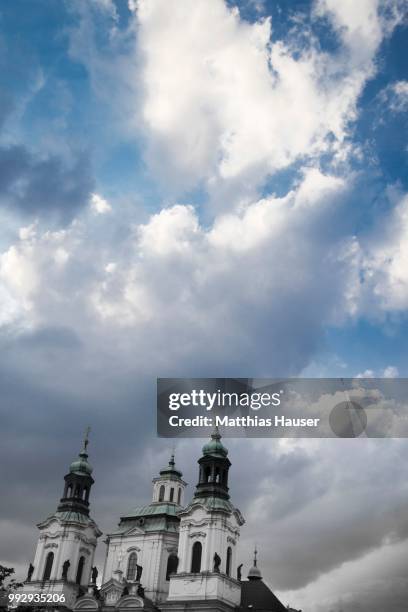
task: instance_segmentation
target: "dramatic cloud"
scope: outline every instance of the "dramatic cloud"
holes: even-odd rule
[[[364,88],[381,67],[377,51],[402,18],[402,2],[317,0],[306,17],[295,12],[284,35],[277,36],[274,20],[262,18],[267,2],[245,2],[256,13],[252,21],[245,21],[238,10],[222,0],[133,0],[119,9],[112,0],[91,3],[73,2],[66,32],[76,87],[87,69],[87,86],[97,98],[95,117],[89,113],[89,129],[105,134],[106,147],[90,146],[99,180],[93,182],[88,156],[67,159],[13,140],[0,145],[0,195],[7,233],[0,247],[0,378],[2,394],[1,478],[9,484],[2,506],[0,563],[15,564],[21,573],[32,557],[35,534],[33,525],[55,509],[62,487],[62,477],[79,446],[82,427],[92,423],[91,461],[96,469],[91,511],[105,532],[114,528],[121,512],[150,498],[150,479],[168,459],[169,443],[154,439],[155,376],[281,376],[301,374],[327,340],[327,330],[407,311],[408,302],[408,199],[400,187],[380,185],[378,193],[361,187],[371,152],[354,137]],[[403,475],[408,453],[404,440],[228,441],[232,463],[231,494],[247,518],[240,554],[247,571],[254,542],[259,544],[261,570],[272,588],[280,591],[283,601],[311,612],[402,609],[407,594],[401,571],[407,554],[407,495]],[[140,158],[140,191],[149,195],[138,208],[118,194],[120,185],[130,178],[128,152],[135,140]],[[406,81],[394,76],[391,84],[382,84],[376,97],[394,113],[405,110]],[[201,441],[178,441],[177,461],[193,488]],[[360,363],[352,372],[397,377],[401,364],[387,355],[382,364]],[[0,122],[8,116],[11,100],[1,98]],[[104,552],[102,544],[97,555],[101,567]],[[377,213],[375,197],[385,204]],[[99,108],[109,108],[109,121]]]
[[[368,0],[360,3],[321,1],[315,4],[315,17],[330,22],[340,40],[339,50],[333,54],[322,52],[313,36],[294,38],[289,42],[274,41],[272,21],[265,19],[251,24],[241,20],[237,9],[228,7],[220,0],[211,3],[199,0],[192,5],[186,0],[148,2],[141,0],[137,3],[138,49],[143,59],[140,76],[144,92],[140,114],[147,133],[149,164],[159,178],[185,191],[200,181],[206,181],[212,190],[214,181],[238,179],[256,182],[301,158],[312,158],[323,153],[341,156],[351,122],[356,118],[356,103],[365,83],[375,73],[374,56],[392,19],[379,15],[377,3]]]
[[[339,207],[348,190],[342,179],[326,175],[314,169],[306,169],[299,185],[282,198],[269,197],[253,203],[237,214],[220,215],[210,229],[203,228],[192,206],[177,205],[153,215],[147,223],[131,227],[119,249],[100,240],[93,230],[94,216],[89,214],[65,230],[43,232],[34,226],[21,228],[19,239],[1,254],[0,270],[3,292],[8,298],[9,306],[5,323],[14,318],[27,327],[34,323],[72,326],[81,334],[95,333],[101,324],[111,333],[129,338],[129,332],[152,356],[163,342],[167,342],[166,358],[170,363],[175,355],[194,356],[197,344],[201,346],[201,363],[214,361],[214,349],[219,364],[232,358],[231,367],[248,367],[256,362],[261,369],[264,359],[282,372],[296,372],[306,365],[318,342],[324,324],[339,321],[354,309],[353,293],[356,271],[356,244],[340,231],[321,234],[320,227],[328,224],[334,205]],[[267,342],[254,343],[253,338],[264,325],[269,328]],[[325,260],[325,270],[318,277],[312,272]],[[112,222],[110,214],[104,226]],[[274,326],[275,319],[280,321],[279,327]],[[183,338],[183,342],[175,342],[176,337]],[[273,349],[280,345],[279,354]],[[76,274],[81,269],[81,280]]]

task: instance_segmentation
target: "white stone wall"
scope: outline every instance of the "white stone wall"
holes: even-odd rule
[[[171,502],[171,489],[173,489],[173,502],[178,504],[178,496],[180,490],[180,505],[183,506],[184,504],[184,494],[186,485],[183,481],[158,478],[154,478],[153,481],[153,502],[160,502],[160,490],[163,485],[164,489],[164,495],[163,502]]]
[[[80,524],[66,523],[54,518],[40,526],[40,535],[33,564],[34,568],[32,581],[42,580],[47,556],[49,552],[54,552],[54,557],[50,580],[58,580],[62,578],[63,565],[66,560],[70,560],[70,566],[68,572],[68,581],[75,582],[79,559],[83,556],[85,561],[80,585],[87,586],[89,582],[97,540],[98,532],[91,526],[84,527]]]
[[[238,605],[240,598],[240,583],[235,580],[236,552],[240,531],[236,516],[232,513],[208,510],[198,502],[192,505],[181,517],[178,555],[180,560],[177,574],[171,578],[168,601],[196,600],[218,599],[232,606]],[[196,541],[201,543],[202,547],[201,566],[199,574],[191,574],[191,567],[193,546]],[[220,573],[214,573],[214,556],[216,552],[221,559]],[[230,578],[226,574],[227,548],[231,548]]]
[[[177,574],[171,578],[171,585],[168,602],[177,601],[214,600],[218,600],[234,607],[239,605],[241,597],[241,587],[239,582],[220,574],[204,574],[203,575],[193,574]]]
[[[233,514],[228,515],[220,512],[208,512],[202,505],[194,505],[187,515],[183,515],[181,520],[178,556],[180,560],[178,569],[178,573],[191,572],[192,551],[195,541],[201,542],[202,548],[201,571],[213,571],[215,551],[221,559],[220,572],[226,574],[227,548],[230,547],[232,553],[230,574],[234,577],[236,568],[236,551],[240,533],[238,522]]]
[[[166,579],[166,574],[168,557],[172,552],[177,554],[178,538],[178,533],[158,532],[146,533],[141,529],[136,529],[125,535],[112,535],[108,537],[108,547],[103,577],[103,584],[107,583],[111,578],[117,579],[126,579],[129,557],[134,551],[137,555],[137,562],[143,569],[141,580],[146,596],[157,602],[166,600],[170,583]]]

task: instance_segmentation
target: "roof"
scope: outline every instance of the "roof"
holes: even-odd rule
[[[135,507],[122,516],[117,530],[109,534],[112,536],[125,533],[135,527],[142,527],[144,532],[160,531],[177,532],[179,520],[178,513],[181,507],[173,503],[152,503],[148,505]]]
[[[262,580],[251,580],[241,582],[241,604],[238,610],[248,610],[249,605],[254,612],[287,612],[287,609],[279,600]]]
[[[219,511],[224,512],[230,514],[230,513],[234,514],[239,524],[242,525],[246,522],[245,521],[239,509],[234,506],[229,500],[223,499],[216,496],[208,497],[200,497],[194,496],[190,504],[181,510],[178,511],[178,515],[187,514],[196,504],[201,505],[209,511]]]
[[[61,521],[71,522],[78,523],[82,525],[95,525],[95,522],[88,516],[76,511],[70,510],[64,511],[55,511],[52,515],[48,516],[45,520],[37,524],[40,525],[44,524],[51,520],[55,519]]]
[[[121,517],[122,519],[133,518],[142,518],[153,516],[162,515],[166,515],[174,517],[177,517],[177,514],[181,507],[173,503],[153,503],[148,505],[135,507]]]

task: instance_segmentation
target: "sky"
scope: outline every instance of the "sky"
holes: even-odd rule
[[[0,5],[0,478],[8,486],[0,501],[0,561],[22,577],[34,555],[37,523],[53,512],[62,493],[63,475],[79,449],[84,428],[92,425],[90,455],[96,481],[91,499],[93,516],[105,533],[114,529],[122,512],[151,498],[151,479],[166,462],[171,448],[155,435],[156,377],[407,376],[408,238],[407,109],[407,0],[242,0],[79,0],[26,2],[17,0]],[[259,543],[259,564],[266,582],[283,601],[308,612],[402,611],[407,600],[408,492],[405,475],[408,447],[406,440],[229,440],[232,499],[246,517],[240,544],[244,573],[250,566],[254,541]],[[177,441],[176,460],[192,490],[196,480],[200,440]]]

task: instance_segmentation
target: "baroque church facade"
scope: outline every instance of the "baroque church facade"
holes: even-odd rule
[[[106,536],[106,553],[100,588],[97,587],[98,570],[94,565],[94,555],[98,539],[102,534],[89,512],[89,500],[93,479],[87,451],[88,436],[77,459],[72,462],[65,480],[63,494],[56,512],[38,525],[40,533],[34,560],[30,565],[27,578],[20,592],[24,594],[41,593],[54,595],[54,601],[37,609],[81,611],[120,612],[143,609],[161,612],[236,612],[250,609],[259,612],[289,612],[263,581],[256,557],[245,581],[241,575],[242,565],[237,557],[237,547],[244,518],[230,500],[228,483],[231,464],[217,428],[203,448],[198,463],[198,480],[192,500],[186,501],[186,483],[172,456],[168,464],[153,480],[152,500],[149,504],[136,507],[122,516],[117,529]]]

